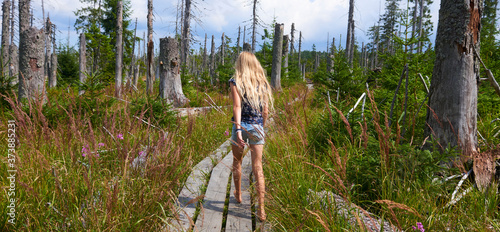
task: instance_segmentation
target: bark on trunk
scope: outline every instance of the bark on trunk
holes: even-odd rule
[[[4,0],[2,7],[3,16],[2,19],[2,28],[1,49],[1,53],[2,62],[0,63],[1,67],[0,68],[0,72],[3,76],[7,76],[9,73],[9,41],[10,37],[9,33],[10,19],[10,1],[8,0]]]
[[[334,58],[335,42],[335,38],[333,38],[331,47],[328,54],[327,68],[327,72],[331,73],[332,71],[333,73],[334,63]]]
[[[474,54],[474,47],[479,50],[481,22],[482,5],[480,0],[462,1],[442,0],[439,15],[439,21],[436,40],[436,57],[430,89],[429,106],[427,114],[427,134],[433,136],[439,143],[442,149],[446,149],[448,146],[461,148],[463,156],[474,158],[475,167],[483,157],[478,156],[476,148],[477,144],[477,81],[479,77],[479,66]],[[475,175],[478,188],[483,190],[489,183],[493,171],[488,167]]]
[[[30,0],[19,0],[19,16],[20,20],[19,25],[20,36],[19,73],[19,100],[26,98],[30,100],[41,100],[45,104],[47,100],[45,85],[44,70],[44,46],[45,36],[44,29],[40,30],[29,26],[29,18]]]
[[[236,57],[240,52],[240,40],[241,28],[239,25],[238,30],[237,44],[237,48]]]
[[[225,49],[224,34],[223,32],[221,39],[221,65],[224,66]]]
[[[294,23],[292,23],[291,28],[291,34],[290,49],[290,55],[293,55],[294,51],[294,41],[295,41],[294,39],[295,27]]]
[[[18,53],[18,49],[16,45],[12,44],[11,44],[9,48],[10,59],[9,70],[9,74],[11,77],[15,77],[11,83],[12,84],[17,84],[18,82],[18,72],[19,74],[18,67],[19,58]]]
[[[424,8],[423,1],[425,0],[419,0],[420,2],[420,14],[418,27],[419,35],[418,49],[418,53],[422,53],[423,47],[423,42],[421,41],[423,30],[422,26],[423,20]]]
[[[123,55],[123,29],[122,25],[123,21],[123,5],[122,1],[118,1],[117,6],[117,16],[116,49],[116,54],[115,77],[115,97],[119,98],[121,97],[122,81],[122,77]]]
[[[210,58],[210,72],[211,82],[212,86],[214,84],[215,74],[215,46],[214,35],[212,35],[211,51]]]
[[[288,74],[289,50],[289,37],[288,35],[284,35],[283,38],[283,56],[285,57],[284,60],[283,68],[285,69],[285,76],[289,75]]]
[[[255,53],[255,49],[256,35],[257,17],[256,13],[257,1],[259,0],[254,0],[253,3],[253,12],[252,29],[252,43],[251,45],[252,53]]]
[[[148,0],[148,14],[147,18],[148,24],[148,35],[147,56],[147,66],[146,87],[148,96],[151,92],[152,94],[153,82],[153,73],[152,75],[153,69],[153,64],[152,66],[154,54],[153,56],[153,50],[154,46],[153,41],[153,0]]]
[[[281,69],[283,42],[283,31],[284,27],[283,24],[276,23],[275,25],[275,29],[273,45],[273,58],[271,76],[271,86],[276,90],[281,90]]]
[[[299,44],[298,57],[298,61],[299,69],[302,70],[301,63],[301,53],[302,35],[301,30],[299,33]]]
[[[131,62],[128,75],[127,76],[127,81],[126,79],[127,85],[128,86],[130,86],[131,83],[130,83],[134,76],[135,66],[135,61],[136,57],[135,54],[135,50],[137,26],[137,19],[136,17],[134,32],[134,36],[132,40],[132,53]]]
[[[352,38],[354,26],[354,21],[353,17],[354,9],[354,0],[350,0],[349,6],[348,19],[347,33],[346,44],[346,50],[345,48],[346,53],[346,57],[350,64],[352,65],[351,58],[352,54],[351,54],[353,43],[353,38]]]
[[[161,99],[165,99],[175,107],[179,107],[183,105],[189,101],[183,93],[182,89],[182,85],[180,75],[180,63],[178,51],[179,51],[178,46],[177,39],[169,37],[160,39],[160,54],[159,58],[160,78],[160,85],[159,90]]]
[[[243,46],[243,51],[251,52],[251,45],[248,43],[244,43]]]
[[[205,38],[203,52],[203,65],[202,70],[203,68],[202,72],[205,72],[207,67],[207,49],[206,45],[207,41],[207,34],[205,34]]]
[[[52,87],[56,87],[57,85],[57,70],[58,64],[57,55],[56,53],[52,53],[51,55],[51,59],[49,73],[49,86]]]
[[[190,26],[191,0],[185,0],[184,24],[183,28],[182,37],[182,48],[181,61],[183,66],[184,66],[189,63],[188,62],[189,48],[190,38]]]
[[[79,61],[79,79],[80,83],[85,83],[86,79],[86,40],[85,35],[86,34],[82,33],[80,35],[80,41],[79,54],[80,52]],[[79,92],[79,96],[80,95],[84,94],[85,91],[80,88]]]

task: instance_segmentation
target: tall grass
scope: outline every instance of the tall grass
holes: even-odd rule
[[[344,114],[353,104],[354,100],[347,99],[331,107],[317,102],[312,98],[315,94],[307,93],[304,87],[296,87],[289,91],[279,94],[275,122],[266,147],[264,168],[268,187],[268,202],[266,206],[269,212],[270,222],[276,230],[297,231],[351,231],[366,230],[359,220],[349,221],[335,210],[339,206],[333,202],[326,202],[326,206],[310,200],[309,189],[315,192],[330,191],[380,217],[390,222],[399,229],[410,231],[420,222],[427,231],[494,231],[500,229],[498,209],[499,203],[496,184],[485,194],[475,189],[455,205],[446,206],[460,178],[446,179],[455,174],[459,174],[470,168],[467,163],[452,167],[443,164],[449,163],[449,158],[459,156],[459,150],[449,149],[442,153],[419,149],[423,142],[418,140],[406,141],[401,138],[401,127],[395,121],[395,126],[389,127],[387,114],[379,111],[371,92],[363,118],[358,109],[347,118]],[[479,141],[484,149],[490,150],[496,148],[493,130],[497,128],[491,121],[496,115],[489,115],[480,120],[478,128],[486,138]],[[470,177],[459,193],[473,185]],[[298,97],[300,100],[292,104],[287,103]]]
[[[174,217],[173,203],[192,166],[201,160],[226,139],[224,132],[230,125],[230,118],[215,111],[195,117],[177,118],[166,105],[163,114],[170,114],[174,121],[165,126],[159,126],[156,117],[150,117],[152,104],[146,104],[144,109],[134,112],[130,102],[131,94],[123,97],[129,101],[113,100],[111,103],[106,95],[112,96],[112,89],[105,89],[100,92],[91,106],[86,96],[76,96],[75,90],[58,89],[50,94],[51,101],[44,106],[39,102],[26,102],[22,104],[16,100],[17,95],[4,96],[11,109],[2,120],[1,130],[6,131],[7,120],[16,120],[17,151],[16,167],[18,171],[16,179],[16,225],[8,224],[6,212],[7,202],[6,194],[1,194],[0,206],[4,210],[0,217],[0,227],[2,231],[16,230],[43,231],[65,230],[76,231],[88,230],[97,231],[153,231],[160,230],[168,219]],[[6,175],[1,175],[1,186],[7,186],[9,182]],[[1,173],[7,173],[6,161],[0,167]],[[0,139],[6,140],[6,133],[0,133]],[[6,153],[7,146],[1,146],[0,151]]]

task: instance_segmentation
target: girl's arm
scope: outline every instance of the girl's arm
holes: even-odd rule
[[[231,97],[233,101],[233,115],[235,124],[237,139],[239,141],[235,141],[240,147],[244,147],[245,146],[245,142],[242,138],[241,117],[241,109],[242,111],[241,103],[241,99],[235,84],[231,82],[230,86],[231,90]]]

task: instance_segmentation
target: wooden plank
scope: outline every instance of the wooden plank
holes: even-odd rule
[[[228,147],[231,145],[229,139],[219,147],[219,148],[215,150],[213,154],[207,157],[195,166],[192,171],[178,197],[177,206],[178,210],[179,218],[178,222],[172,222],[172,229],[179,230],[181,229],[187,231],[191,226],[190,219],[192,219],[196,211],[197,201],[194,200],[202,194],[201,190],[203,186],[206,186],[206,177],[213,169],[214,163],[218,163],[227,152]],[[188,203],[191,201],[190,205]]]
[[[231,185],[231,196],[229,202],[228,213],[226,223],[226,232],[252,231],[252,217],[251,206],[250,183],[250,175],[252,171],[251,160],[251,156],[249,152],[244,157],[242,161],[242,182],[241,186],[242,196],[242,203],[237,203],[234,196],[235,185],[234,184],[234,180],[232,180]]]
[[[220,231],[222,227],[223,213],[227,191],[227,187],[232,165],[233,157],[232,155],[227,155],[213,170],[208,184],[204,199],[203,208],[198,215],[194,230],[192,231]]]

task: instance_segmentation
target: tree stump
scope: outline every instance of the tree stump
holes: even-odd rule
[[[47,100],[45,85],[44,66],[44,47],[45,35],[44,30],[40,30],[36,28],[32,27],[26,30],[25,30],[20,33],[20,39],[19,72],[19,99],[27,98],[30,100],[41,100],[45,103]]]
[[[159,58],[160,68],[160,97],[165,99],[175,107],[179,107],[183,105],[189,101],[183,93],[182,89],[182,85],[180,75],[180,65],[178,43],[175,38],[168,37],[160,39],[160,54]]]

